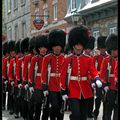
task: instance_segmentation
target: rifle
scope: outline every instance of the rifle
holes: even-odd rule
[[[108,62],[106,74],[106,78],[107,82],[106,85],[109,86],[110,85],[109,78],[111,71],[111,67],[112,57],[110,57],[110,61]],[[105,91],[104,94],[103,101],[106,102],[106,98],[107,94]]]
[[[50,61],[48,65],[48,69],[47,73],[48,71],[47,78],[47,85],[49,85],[50,78],[51,70],[51,58]],[[48,96],[45,96],[43,102],[43,108],[45,108],[48,100]]]

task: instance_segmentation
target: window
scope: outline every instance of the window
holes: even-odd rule
[[[46,26],[48,23],[48,19],[47,14],[48,16],[48,11],[46,7],[44,10],[43,8],[43,14],[45,15],[44,18],[44,22]]]
[[[22,24],[22,38],[25,38],[26,34],[26,23],[24,21]]]
[[[9,10],[7,10],[9,14],[11,11],[11,0],[7,0],[7,8]]]
[[[77,10],[76,9],[76,0],[71,0],[71,11]]]
[[[12,28],[10,26],[8,29],[8,40],[12,40]]]
[[[109,34],[113,33],[117,34],[117,27],[113,27],[109,29]]]
[[[14,0],[14,9],[18,8],[18,0]]]
[[[21,5],[25,5],[25,0],[21,0]]]
[[[53,19],[56,20],[57,20],[57,4],[56,2],[53,6]]]
[[[18,38],[18,25],[16,25],[15,28],[15,39],[17,42]]]
[[[95,31],[94,30],[93,35],[95,38],[95,44],[94,45],[96,49],[97,47],[97,39],[100,35],[100,32],[99,31]]]

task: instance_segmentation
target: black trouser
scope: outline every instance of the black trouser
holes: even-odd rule
[[[12,89],[13,89],[13,85],[12,87],[11,85],[8,93],[9,105],[9,109],[11,113],[15,112],[15,104],[14,101],[15,103],[14,95],[15,97],[14,92]]]
[[[5,84],[3,84],[2,95],[2,106],[5,110],[6,97],[6,95]]]
[[[49,97],[50,111],[50,120],[57,120],[55,119],[59,120],[63,120],[63,118],[64,114],[62,112],[61,114],[62,101],[63,103],[62,98],[62,97],[60,92],[56,92],[50,91],[49,93]]]
[[[94,103],[94,97],[93,97],[89,99],[88,102],[88,117],[93,115],[93,111]]]
[[[115,90],[110,90],[107,92],[106,99],[107,100],[106,107],[107,107],[106,110],[106,115],[105,120],[111,120],[112,112],[114,110],[113,118],[115,118],[115,120],[117,120],[118,119],[117,114],[118,110],[117,112],[117,104],[115,104],[116,97],[117,95],[117,91]]]
[[[71,111],[70,120],[87,120],[87,115],[88,107],[88,103],[89,99],[85,99],[84,100],[83,95],[80,100],[78,99],[70,99],[70,109]]]
[[[15,114],[18,115],[20,113],[22,117],[22,113],[20,112],[22,112],[22,108],[21,95],[19,95],[19,89],[17,88],[15,88]]]
[[[42,119],[40,120],[48,120],[50,110],[49,112],[49,96],[46,96],[48,97],[44,99],[47,99],[46,104],[43,103],[43,110]]]
[[[30,109],[28,109],[29,105],[29,101],[25,98],[25,89],[23,87],[22,90],[21,100],[22,108],[22,116],[25,120],[29,120],[28,114],[28,110]]]
[[[42,103],[43,97],[43,91],[41,90],[36,89],[33,94],[31,100],[30,98],[29,109],[29,119],[32,120],[33,120],[33,115],[35,112],[34,120],[40,120],[41,112]]]
[[[103,97],[102,88],[96,88],[96,93],[95,106],[94,115],[97,117],[99,115],[99,111],[101,103]],[[103,112],[103,114],[104,114],[104,113]]]

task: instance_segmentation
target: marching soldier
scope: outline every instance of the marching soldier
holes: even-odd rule
[[[32,97],[30,109],[30,119],[32,120],[33,118],[33,112],[35,112],[34,120],[39,120],[41,116],[42,103],[43,99],[42,81],[41,80],[41,72],[43,57],[47,54],[48,46],[49,46],[48,44],[48,40],[47,36],[43,35],[40,35],[36,37],[36,41],[34,42],[36,42],[35,49],[37,52],[37,54],[33,56],[31,60],[31,64],[28,77],[29,79],[28,78],[29,82],[29,86],[34,88],[34,92]],[[44,118],[42,117],[43,120],[47,120],[48,118],[48,116],[44,116]],[[33,109],[35,106],[35,111],[33,111]],[[49,111],[48,112],[49,114]]]
[[[22,91],[22,108],[23,114],[22,115],[24,119],[24,120],[28,120],[28,94],[27,93],[29,92],[27,92],[29,88],[28,87],[28,68],[29,70],[28,66],[29,68],[29,63],[31,59],[32,55],[29,51],[29,38],[26,38],[22,40],[21,43],[21,52],[24,54],[22,72],[22,86],[23,84]]]
[[[103,59],[101,66],[100,73],[100,77],[103,83],[104,87],[105,94],[106,98],[106,109],[105,120],[111,120],[112,111],[114,110],[113,118],[115,117],[116,113],[115,114],[116,105],[115,103],[117,94],[117,90],[116,86],[115,81],[114,71],[116,58],[118,57],[118,39],[117,35],[113,34],[111,34],[107,37],[106,42],[106,47],[107,51],[109,54],[109,56]],[[116,116],[116,120],[118,119]]]
[[[91,57],[92,60],[93,58],[93,57],[91,53],[94,48],[94,46],[95,38],[92,36],[90,36],[89,40],[84,50],[84,51],[83,55],[84,54],[87,56]],[[88,118],[93,118],[93,114],[94,100],[94,96],[93,97],[89,98],[88,107]],[[92,84],[91,76],[89,76],[89,80],[92,88]],[[92,89],[93,93],[93,96],[94,94],[94,86]]]
[[[10,114],[13,114],[14,112],[14,92],[15,78],[15,69],[16,59],[15,54],[16,56],[15,51],[15,41],[12,41],[12,40],[8,42],[8,48],[10,52],[10,60],[8,68],[8,80],[10,81],[8,81],[10,84],[10,88],[8,94],[10,106]]]
[[[18,59],[17,57],[16,64],[15,72],[16,70],[15,79],[16,84],[15,89],[15,118],[19,118],[19,114],[20,112],[22,117],[22,104],[21,93],[22,89],[21,91],[22,87],[22,72],[23,58],[23,54],[21,52],[21,41],[19,40],[17,41],[16,41],[15,45],[15,49]]]
[[[92,59],[87,55],[83,54],[83,50],[85,47],[89,39],[89,35],[88,30],[87,28],[83,26],[79,26],[74,28],[70,31],[68,41],[71,48],[72,50],[73,48],[73,53],[64,60],[61,71],[61,79],[60,77],[61,83],[62,93],[62,97],[65,101],[68,97],[70,102],[70,107],[71,113],[70,120],[85,120],[87,119],[88,101],[92,96],[93,98],[93,93],[91,87],[88,76],[89,75],[93,78],[95,83],[97,87],[101,87],[102,85],[102,84],[99,78],[98,73],[94,66]]]
[[[47,96],[49,93],[50,115],[50,119],[53,120],[57,119],[58,120],[63,120],[63,113],[61,113],[62,99],[61,93],[60,80],[60,73],[62,64],[64,60],[64,54],[62,52],[64,48],[66,39],[66,36],[64,31],[58,29],[54,29],[49,33],[49,37],[50,47],[52,51],[51,53],[47,55],[43,58],[42,69],[41,76],[42,74],[43,86],[43,90],[44,96]]]
[[[2,86],[3,84],[2,93],[2,110],[5,110],[6,96],[6,94],[8,86],[8,81],[7,70],[7,66],[9,58],[8,47],[8,42],[5,42],[3,45],[2,49],[3,48],[2,64]]]
[[[115,84],[117,89],[117,93],[115,103],[116,104],[115,107],[115,114],[113,118],[113,120],[118,120],[118,59],[117,57],[115,64],[114,72],[115,78],[114,76]]]
[[[98,74],[99,72],[100,74],[101,64],[104,58],[108,56],[108,53],[107,55],[106,50],[105,41],[107,37],[105,36],[100,36],[99,38],[98,36],[97,45],[97,49],[99,50],[100,54],[94,56],[93,58],[94,64],[96,68],[98,70]],[[103,90],[102,88],[95,88],[96,92],[95,104],[94,115],[95,120],[97,120],[98,114],[99,116],[99,111],[101,103],[102,100],[104,95]],[[105,107],[104,106],[105,102],[104,104],[105,101],[103,101],[103,118],[104,120],[105,111]],[[93,84],[92,84],[93,86],[95,85]]]

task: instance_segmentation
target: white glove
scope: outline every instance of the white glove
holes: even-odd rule
[[[102,87],[102,82],[100,80],[96,80],[96,84],[98,88]]]
[[[96,87],[95,83],[92,83],[91,85],[94,90]]]
[[[63,101],[65,101],[69,98],[68,97],[66,94],[62,96]]]
[[[22,86],[22,84],[18,84],[18,88],[21,88]]]
[[[109,89],[109,87],[107,85],[105,88],[104,86],[104,91],[107,93]]]
[[[12,81],[11,84],[12,87],[14,85],[14,81]]]
[[[6,85],[8,81],[6,81],[8,80],[4,81],[5,86]]]
[[[28,84],[27,84],[24,86],[25,90],[29,89],[28,88]]]
[[[47,90],[43,92],[45,98],[48,94],[48,90]]]
[[[31,87],[29,89],[31,94],[32,92],[33,94],[34,89],[35,88]]]

